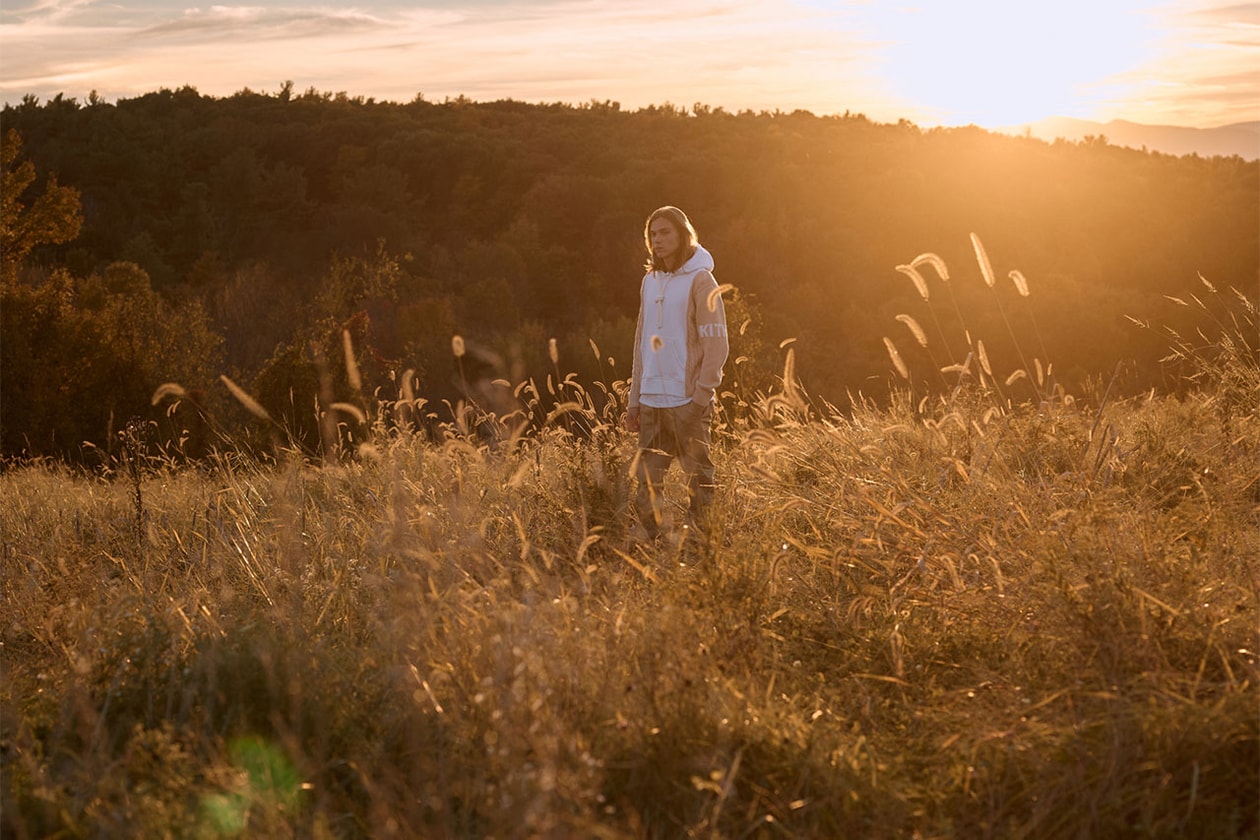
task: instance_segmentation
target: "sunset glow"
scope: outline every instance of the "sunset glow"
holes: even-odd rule
[[[689,108],[694,102],[733,110],[809,110],[819,114],[856,112],[884,122],[905,118],[921,124],[1010,126],[1055,115],[1207,127],[1260,118],[1260,16],[1255,5],[1184,1],[1160,4],[1132,0],[1030,4],[977,0],[898,2],[753,0],[736,4],[702,0],[683,8],[653,0],[490,0],[412,5],[383,0],[356,6],[183,6],[159,0],[129,0],[111,5],[81,0],[34,0],[0,9],[0,99],[14,104],[27,95],[86,97],[91,91],[108,100],[189,84],[207,95],[229,95],[244,88],[271,92],[290,79],[299,92],[308,88],[395,101],[456,97],[578,103],[613,99],[629,109],[668,102]]]

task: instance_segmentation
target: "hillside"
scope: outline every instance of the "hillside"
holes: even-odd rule
[[[1004,130],[1015,135],[1026,135],[1048,141],[1060,139],[1078,143],[1089,137],[1104,137],[1113,145],[1174,155],[1237,156],[1247,160],[1260,159],[1260,121],[1246,122],[1206,129],[1172,126],[1139,124],[1121,120],[1114,120],[1104,123],[1061,117],[1056,117]]]
[[[312,405],[352,399],[345,376],[329,365],[349,332],[368,395],[396,393],[404,373],[443,420],[476,383],[545,381],[552,337],[564,362],[587,381],[625,372],[641,273],[643,220],[654,207],[671,202],[687,209],[716,260],[737,332],[730,404],[772,387],[791,339],[798,376],[815,402],[845,410],[863,399],[887,400],[891,381],[886,339],[898,345],[917,396],[941,390],[940,368],[962,363],[983,341],[997,381],[1021,374],[1081,399],[1179,386],[1162,347],[1130,319],[1178,324],[1179,300],[1199,289],[1198,278],[1250,291],[1260,273],[1260,164],[1233,158],[1181,158],[1129,150],[1099,141],[1047,143],[980,131],[872,123],[864,117],[657,107],[627,113],[611,102],[572,106],[460,100],[393,104],[310,91],[207,97],[185,87],[109,104],[58,99],[5,108],[7,184],[27,165],[35,175],[12,208],[34,209],[54,176],[67,221],[73,205],[82,211],[75,235],[32,243],[5,266],[2,389],[21,398],[0,401],[1,451],[84,459],[117,446],[117,432],[132,418],[159,420],[167,438],[203,453],[219,435],[254,427],[259,446],[270,445],[219,380],[225,375],[255,397],[291,438],[312,451],[320,444]],[[156,387],[181,382],[200,408],[170,419],[149,403]],[[929,252],[949,268],[948,282],[930,274],[927,300],[898,268]],[[937,344],[923,348],[896,318],[904,314],[937,334]],[[997,282],[988,287],[973,249],[984,246]],[[458,365],[450,350],[454,334],[471,349]],[[5,225],[6,236],[33,231],[32,225]]]

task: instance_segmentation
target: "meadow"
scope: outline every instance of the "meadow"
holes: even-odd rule
[[[329,408],[343,426],[323,459],[280,446],[263,458],[225,448],[193,463],[147,446],[141,426],[107,465],[91,471],[47,461],[8,464],[0,475],[2,825],[4,837],[765,837],[1260,837],[1257,598],[1260,587],[1260,386],[1254,301],[1210,286],[1186,304],[1208,327],[1166,336],[1181,388],[1120,399],[1104,386],[1085,396],[1055,390],[1040,361],[998,380],[982,348],[944,373],[949,388],[921,394],[908,373],[892,402],[836,411],[798,386],[791,347],[773,387],[725,395],[716,425],[717,517],[705,538],[680,527],[659,544],[634,540],[630,511],[635,443],[621,426],[625,382],[583,383],[560,374],[515,390],[544,420],[528,428],[457,405],[454,418],[424,430],[404,422],[419,405],[405,390],[365,409]],[[893,367],[908,365],[890,339]]]

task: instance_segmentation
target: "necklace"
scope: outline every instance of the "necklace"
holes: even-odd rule
[[[658,295],[655,299],[657,310],[657,329],[663,328],[663,321],[665,294],[669,283],[673,276],[672,274],[666,274],[663,280],[658,276],[657,282],[658,290]]]

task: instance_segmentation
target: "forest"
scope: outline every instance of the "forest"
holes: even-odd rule
[[[111,102],[60,97],[5,106],[0,446],[4,456],[84,458],[114,449],[128,420],[152,420],[190,456],[261,433],[221,378],[251,394],[295,444],[317,445],[316,395],[360,403],[397,395],[401,377],[441,421],[459,401],[512,402],[511,387],[558,372],[549,347],[584,381],[627,377],[646,215],[664,203],[686,209],[715,258],[735,336],[724,399],[732,405],[773,387],[790,346],[800,384],[815,404],[845,411],[861,400],[886,401],[893,385],[924,395],[945,386],[940,372],[983,341],[994,382],[1041,367],[1037,387],[1010,396],[1017,401],[1060,391],[1084,398],[1180,387],[1149,321],[1175,325],[1201,280],[1254,291],[1260,271],[1260,163],[1236,158],[1179,157],[1112,147],[1102,136],[1071,144],[992,134],[976,127],[924,130],[908,122],[878,124],[860,114],[758,113],[666,104],[628,112],[614,102],[536,105],[512,101],[385,102],[311,90],[298,94],[288,82],[273,94],[247,90],[219,99],[187,87]],[[898,316],[958,338],[930,355],[898,321]],[[950,268],[947,281],[926,269],[930,292],[903,268],[925,253]],[[163,383],[178,383],[186,397],[176,410],[151,398]],[[341,359],[352,346],[362,387],[352,390]],[[1019,357],[1020,336],[1032,336],[1035,359]],[[996,302],[963,330],[963,313]],[[454,335],[469,349],[460,359],[451,353]],[[898,349],[904,380],[889,357]]]

